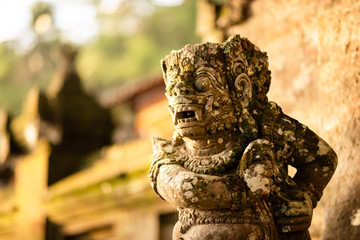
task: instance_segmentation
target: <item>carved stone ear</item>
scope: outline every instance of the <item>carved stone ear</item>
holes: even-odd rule
[[[166,82],[166,73],[167,69],[165,59],[162,59],[161,62],[161,67],[164,81]]]
[[[249,78],[246,73],[241,73],[235,80],[234,85],[238,96],[239,96],[242,107],[245,108],[249,106],[250,101],[252,97],[252,84]]]

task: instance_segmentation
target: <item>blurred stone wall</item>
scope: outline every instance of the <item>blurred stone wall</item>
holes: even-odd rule
[[[253,0],[242,6],[247,8],[237,12],[246,13],[246,18],[240,15],[238,23],[224,27],[215,22],[212,27],[219,37],[219,29],[223,34],[224,38],[235,33],[247,38],[268,53],[272,77],[272,81],[269,94],[269,99],[276,102],[282,107],[284,112],[307,125],[330,144],[338,154],[339,162],[336,172],[325,191],[319,205],[315,210],[311,234],[314,239],[359,239],[360,233],[360,60],[360,2],[355,0],[324,0],[320,1],[302,0]],[[220,19],[219,12],[223,6],[205,0],[200,3],[213,5],[213,19]],[[203,39],[211,39],[215,34],[199,30]]]

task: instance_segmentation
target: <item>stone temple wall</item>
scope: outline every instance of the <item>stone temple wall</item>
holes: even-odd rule
[[[254,0],[242,5],[247,8],[237,12],[246,12],[246,16],[240,17],[241,22],[221,29],[214,24],[213,32],[206,36],[206,31],[201,31],[203,39],[210,39],[221,31],[225,37],[235,33],[247,38],[268,54],[272,76],[272,81],[269,94],[269,99],[276,102],[282,107],[284,112],[307,125],[330,144],[338,155],[339,163],[335,174],[325,191],[319,206],[315,209],[311,234],[313,239],[359,239],[360,235],[360,2],[355,0],[324,0],[320,1],[302,0]],[[214,11],[213,19],[220,18],[216,15],[219,11]]]

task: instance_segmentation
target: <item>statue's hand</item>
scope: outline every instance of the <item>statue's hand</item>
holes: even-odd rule
[[[312,202],[309,196],[306,192],[296,191],[296,193],[292,192],[289,196],[296,196],[296,199],[286,200],[282,205],[280,210],[281,216],[276,220],[277,224],[283,233],[292,232],[306,230],[308,229],[311,223],[313,209]]]
[[[257,139],[250,143],[245,150],[240,163],[240,169],[239,173],[240,177],[244,180],[248,187],[250,191],[250,196],[254,196],[256,200],[260,197],[269,195],[273,181],[274,175],[277,175],[279,170],[276,163],[273,148],[273,144],[267,140],[263,139]]]
[[[246,169],[245,170],[243,174],[243,178],[245,182],[250,190],[251,195],[259,197],[262,196],[268,196],[270,192],[273,181],[272,179],[274,174],[273,171],[273,166],[271,162],[272,161],[267,160],[266,161],[258,162],[252,164]]]

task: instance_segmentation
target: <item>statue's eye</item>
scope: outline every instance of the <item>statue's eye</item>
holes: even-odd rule
[[[201,92],[205,92],[209,90],[210,88],[210,79],[206,76],[200,76],[195,80],[194,84],[194,88],[198,91]]]

